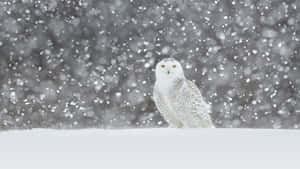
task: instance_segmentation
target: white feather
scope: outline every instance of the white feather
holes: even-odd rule
[[[210,115],[211,110],[210,105],[205,102],[198,87],[194,83],[190,81],[185,78],[184,73],[182,67],[179,62],[174,59],[167,58],[163,60],[157,64],[156,69],[156,80],[153,93],[155,103],[158,109],[162,115],[171,127],[186,127],[190,128],[199,127],[214,127]]]

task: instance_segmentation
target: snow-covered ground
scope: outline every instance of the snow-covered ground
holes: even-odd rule
[[[70,168],[82,168],[86,169],[93,168],[120,168],[124,169],[145,168],[182,168],[186,169],[191,168],[209,168],[232,169],[251,168],[272,169],[279,168],[286,169],[295,168],[300,169],[299,159],[300,155],[300,131],[296,130],[225,129],[164,129],[159,129],[106,130],[98,129],[70,130],[37,129],[24,131],[9,131],[0,133],[0,169],[16,168],[25,169],[59,168],[63,169]]]

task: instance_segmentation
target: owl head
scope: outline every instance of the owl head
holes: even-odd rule
[[[156,77],[157,80],[162,81],[170,81],[174,80],[183,79],[185,78],[182,66],[181,65],[178,61],[173,58],[166,58],[157,63],[155,71]]]

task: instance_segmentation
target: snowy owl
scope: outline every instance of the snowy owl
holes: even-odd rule
[[[210,115],[211,109],[209,104],[205,102],[198,87],[191,81],[185,78],[182,66],[178,61],[172,58],[165,58],[156,65],[155,76],[156,74],[156,81],[154,86],[153,95],[153,99],[159,111],[167,122],[169,123],[169,127],[180,128],[194,128],[198,127],[207,128],[214,128]]]

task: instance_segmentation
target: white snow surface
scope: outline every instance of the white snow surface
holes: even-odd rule
[[[300,155],[300,131],[296,130],[254,129],[173,129],[157,128],[155,129],[137,129],[115,130],[92,129],[70,130],[37,129],[21,131],[12,131],[0,132],[0,169],[18,168],[23,169],[33,169],[54,168],[69,169],[82,168],[86,169],[93,168],[118,168],[127,169],[157,168],[168,169],[181,168],[185,169],[194,168],[209,168],[232,169],[252,168],[271,169],[279,168],[286,169],[294,168],[300,169],[299,159]]]

